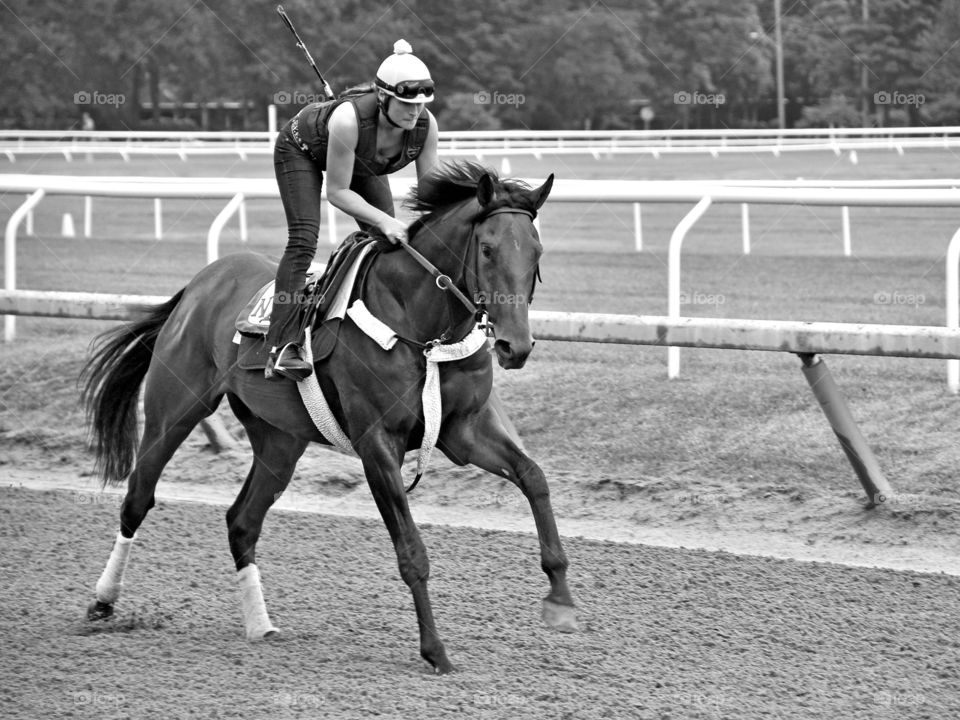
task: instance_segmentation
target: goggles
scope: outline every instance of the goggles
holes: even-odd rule
[[[418,80],[416,81],[402,81],[393,86],[380,82],[378,82],[383,88],[391,92],[398,98],[402,100],[411,100],[416,98],[421,95],[426,98],[432,98],[434,94],[434,82],[431,80]]]

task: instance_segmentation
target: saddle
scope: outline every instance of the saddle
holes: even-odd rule
[[[355,287],[344,287],[344,282],[349,276],[355,279],[354,285],[360,288],[373,258],[388,242],[378,240],[359,230],[347,237],[331,256],[329,262],[321,273],[308,276],[303,292],[306,299],[300,317],[300,334],[310,324],[315,326],[312,341],[314,362],[319,362],[329,356],[336,346],[342,315],[328,317],[334,302],[345,294],[353,295]],[[266,339],[274,294],[274,281],[272,280],[257,291],[236,318],[235,328],[239,337],[238,365],[243,370],[261,370],[266,366],[269,350]],[[354,266],[362,254],[362,265],[353,272]],[[317,317],[324,318],[320,324],[314,323]]]

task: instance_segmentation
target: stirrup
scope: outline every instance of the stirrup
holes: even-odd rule
[[[302,350],[297,343],[292,342],[285,345],[274,358],[272,349],[270,354],[274,359],[272,373],[298,382],[310,376],[313,372],[313,368],[302,356]]]
[[[265,379],[275,379],[274,369],[278,355],[276,346],[273,346],[268,353],[268,357],[264,369],[264,375]]]

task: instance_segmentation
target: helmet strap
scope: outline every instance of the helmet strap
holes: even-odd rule
[[[378,105],[382,115],[385,117],[389,124],[396,128],[405,129],[402,125],[400,125],[393,121],[389,114],[388,110],[390,101],[393,97],[386,93],[378,96]]]

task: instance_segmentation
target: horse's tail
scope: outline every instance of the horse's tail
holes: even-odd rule
[[[80,373],[81,397],[86,410],[92,442],[96,450],[96,468],[104,483],[118,484],[127,478],[133,466],[138,438],[137,408],[140,387],[148,370],[158,334],[184,294],[182,289],[168,301],[160,305],[142,307],[143,315],[137,320],[101,334],[91,344],[91,356]]]

